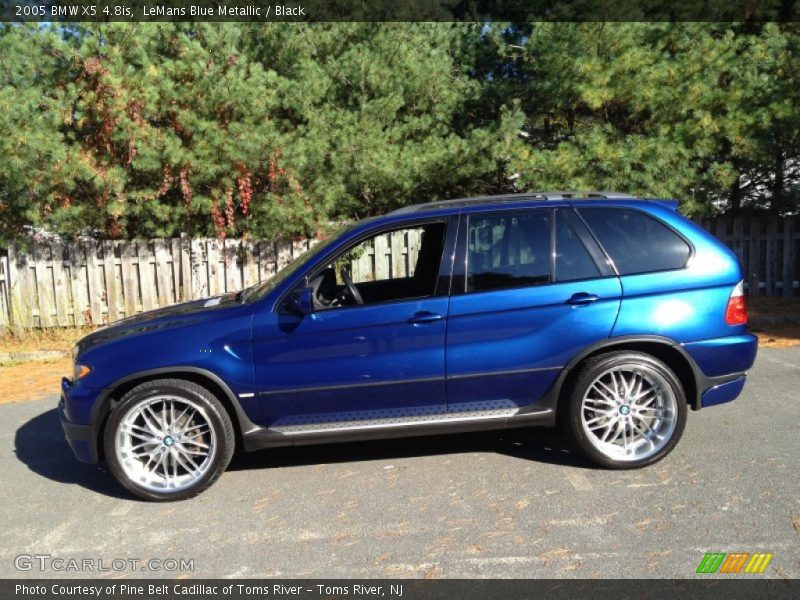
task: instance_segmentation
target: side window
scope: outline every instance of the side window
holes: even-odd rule
[[[500,213],[470,215],[468,231],[467,291],[472,292],[526,286],[549,283],[551,279],[550,258],[550,210],[532,210]]]
[[[353,245],[341,254],[330,264],[311,278],[309,285],[313,291],[315,307],[320,310],[357,305],[366,305],[399,300],[432,296],[435,292],[447,224],[443,222],[434,222],[397,229],[372,236]]]
[[[600,272],[594,261],[575,231],[566,218],[562,214],[560,209],[556,214],[556,280],[562,282],[593,278],[600,276]]]
[[[678,269],[684,267],[691,251],[689,245],[671,229],[656,219],[635,209],[597,208],[580,208],[579,212],[585,220],[613,261],[619,273],[624,275]]]
[[[420,247],[424,233],[424,227],[402,229],[382,234],[366,239],[349,250],[337,259],[334,266],[337,276],[341,281],[341,271],[345,270],[356,284],[413,277],[416,270]]]

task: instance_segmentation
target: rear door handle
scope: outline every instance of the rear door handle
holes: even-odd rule
[[[597,301],[601,298],[597,295],[584,292],[580,292],[573,295],[567,300],[567,303],[573,305],[587,305]]]
[[[422,324],[431,323],[443,319],[443,316],[439,314],[426,311],[421,311],[414,314],[408,321],[409,323],[414,324]]]

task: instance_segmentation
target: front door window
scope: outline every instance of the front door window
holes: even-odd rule
[[[343,252],[330,264],[310,277],[308,284],[314,291],[315,310],[326,310],[359,305],[371,305],[393,301],[426,298],[434,295],[443,248],[446,224],[442,222],[435,222],[383,232],[360,241]]]

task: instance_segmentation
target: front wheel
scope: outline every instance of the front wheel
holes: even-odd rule
[[[179,500],[194,496],[210,486],[222,473],[230,462],[234,447],[234,430],[228,414],[217,398],[206,389],[189,381],[166,379],[146,382],[130,390],[114,408],[104,429],[104,448],[106,460],[111,471],[123,486],[140,498],[157,501]]]
[[[593,461],[605,467],[622,469],[642,467],[660,460],[674,448],[683,433],[687,415],[687,403],[683,387],[671,369],[660,360],[641,352],[621,351],[606,354],[587,360],[578,373],[566,407],[566,430],[577,446]]]

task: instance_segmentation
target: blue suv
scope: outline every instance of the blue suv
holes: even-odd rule
[[[620,194],[558,192],[452,200],[412,206],[347,227],[293,261],[270,280],[237,293],[173,306],[127,318],[82,339],[76,347],[74,375],[63,380],[59,414],[69,443],[79,461],[104,462],[125,488],[147,500],[171,500],[192,497],[213,483],[226,468],[237,445],[247,451],[271,447],[531,426],[561,426],[575,446],[601,467],[639,468],[664,458],[681,439],[688,411],[735,400],[755,359],[758,340],[747,332],[742,271],[733,252],[676,212],[676,201],[640,199]]]

